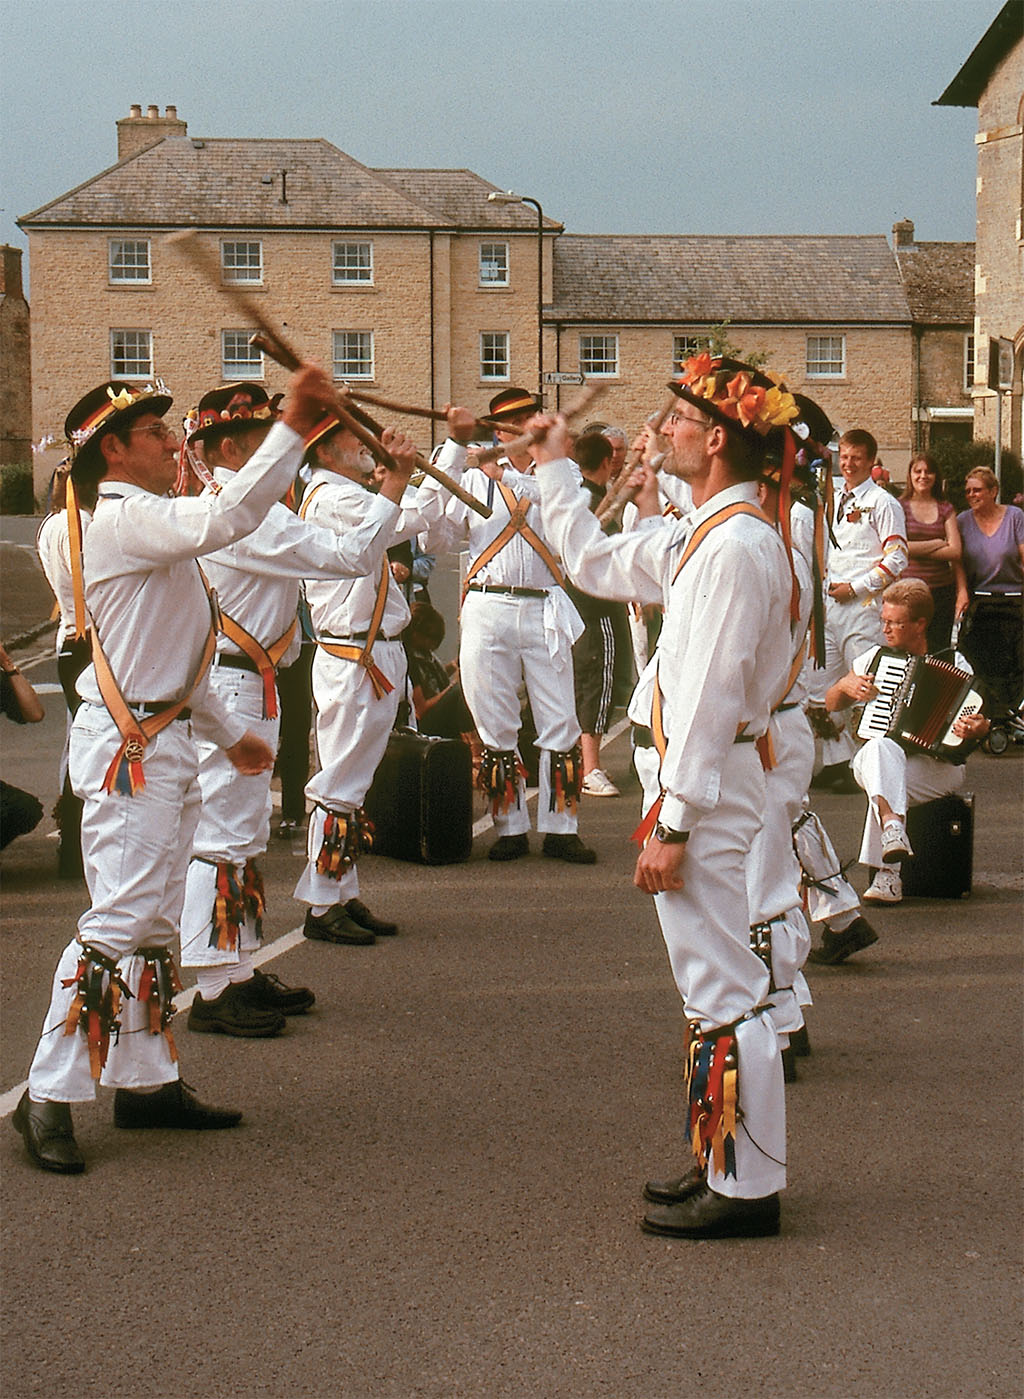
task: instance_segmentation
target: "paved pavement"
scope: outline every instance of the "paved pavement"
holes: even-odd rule
[[[679,1072],[682,1020],[650,902],[629,886],[636,799],[624,736],[608,747],[608,766],[624,798],[585,801],[582,826],[601,856],[592,870],[541,859],[492,867],[482,834],[467,865],[429,869],[371,856],[363,866],[366,901],[402,922],[402,935],[368,948],[329,947],[288,936],[299,920],[289,892],[301,866],[298,853],[276,842],[267,859],[269,968],[317,991],[318,1008],[276,1041],[231,1041],[177,1030],[186,1077],[209,1100],[245,1108],[240,1130],[204,1135],[116,1132],[107,1092],[74,1119],[90,1170],[77,1178],[46,1177],[25,1165],[19,1138],[1,1122],[4,1331],[0,1377],[6,1397],[331,1399],[553,1399],[778,1396],[782,1399],[1001,1396],[1020,1390],[1020,792],[1024,753],[972,759],[968,785],[977,793],[975,894],[960,903],[918,900],[873,915],[882,941],[840,969],[813,969],[812,1053],[788,1092],[790,1177],[780,1239],[697,1244],[648,1238],[637,1229],[643,1176],[682,1169]],[[84,903],[84,888],[56,880],[49,821],[4,853],[0,967],[0,1112],[9,1114],[29,1062],[56,957]],[[33,729],[3,728],[4,775],[50,800],[63,727],[60,695],[47,693],[48,718]],[[844,857],[856,852],[862,799],[826,797],[817,805]],[[29,668],[43,690],[56,683],[51,660]]]

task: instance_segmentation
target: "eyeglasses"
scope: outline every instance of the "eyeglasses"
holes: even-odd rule
[[[965,489],[965,495],[972,495],[985,494],[993,488],[983,486],[971,487],[967,486]]]
[[[149,433],[161,441],[165,442],[171,440],[174,436],[173,430],[162,422],[152,424],[129,427],[128,432],[144,432]]]
[[[669,414],[665,420],[665,425],[670,426],[683,422],[689,422],[693,423],[704,430],[709,430],[713,425],[711,422],[703,418],[699,418],[689,415],[685,415],[674,411]]]

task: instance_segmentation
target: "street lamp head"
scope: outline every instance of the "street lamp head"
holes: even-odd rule
[[[522,197],[510,190],[508,191],[493,191],[488,193],[487,198],[488,202],[504,205],[518,204],[522,202]]]

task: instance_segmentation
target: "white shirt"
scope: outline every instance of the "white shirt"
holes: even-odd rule
[[[174,702],[185,695],[199,662],[210,628],[210,607],[196,560],[251,532],[288,487],[302,458],[302,438],[281,422],[275,424],[254,456],[216,495],[207,492],[195,498],[158,496],[137,485],[120,481],[101,481],[98,504],[83,545],[86,604],[123,697],[130,703]],[[190,700],[196,734],[225,748],[235,744],[245,731],[245,722],[228,715],[204,677]],[[90,704],[102,705],[93,665],[88,666],[77,682],[78,693]]]
[[[841,477],[834,480],[835,516],[833,531],[836,541],[828,556],[828,579],[830,583],[850,583],[859,599],[866,600],[880,593],[901,576],[908,564],[905,517],[900,503],[869,477],[854,488],[839,519],[846,487]],[[851,510],[856,518],[850,519]]]
[[[44,574],[55,595],[60,611],[60,619],[56,639],[56,648],[59,653],[67,637],[74,635],[75,625],[74,593],[71,570],[71,558],[67,511],[62,510],[47,517],[41,525],[37,535],[36,548]],[[79,513],[83,540],[92,516],[89,511],[82,509]]]
[[[296,616],[301,579],[313,576],[332,578],[358,578],[379,570],[400,507],[381,495],[370,495],[363,503],[363,517],[340,532],[301,519],[278,501],[253,533],[204,558],[203,568],[223,611],[266,648],[284,634]],[[285,666],[298,655],[300,639],[298,632],[279,663]],[[217,642],[218,653],[240,655],[238,647],[221,634]],[[225,486],[236,473],[217,467],[213,477]]]
[[[637,685],[628,713],[635,723],[650,724],[655,683],[660,685],[668,746],[660,775],[665,794],[661,819],[673,829],[688,830],[719,802],[721,769],[742,724],[753,737],[763,734],[786,677],[792,648],[789,625],[790,572],[783,544],[771,525],[748,515],[738,515],[712,529],[674,579],[685,545],[695,527],[727,506],[741,501],[757,505],[756,484],[739,483],[713,496],[686,521],[626,535],[605,536],[579,496],[570,462],[560,460],[539,469],[545,527],[562,554],[571,574],[591,594],[620,599],[666,603],[666,612],[656,652]]]

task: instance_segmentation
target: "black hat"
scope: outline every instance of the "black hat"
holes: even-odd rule
[[[311,465],[314,459],[313,450],[316,444],[327,439],[337,431],[348,430],[346,426],[332,410],[314,425],[304,439],[304,460]],[[352,401],[346,401],[345,405],[348,412],[359,424],[372,434],[379,437],[381,431],[381,427]]]
[[[772,427],[784,426],[799,414],[796,402],[784,386],[754,367],[732,358],[714,357],[706,351],[684,362],[680,377],[669,382],[668,388],[704,414],[752,444],[761,445]]]
[[[189,434],[191,440],[202,441],[255,427],[272,425],[276,414],[268,394],[260,385],[250,382],[237,382],[219,386],[203,395],[194,413],[196,425]]]
[[[541,410],[541,404],[537,397],[523,388],[508,388],[498,393],[490,400],[488,416],[499,420],[516,418],[525,413],[531,414]]]
[[[832,436],[834,429],[823,409],[813,400],[797,392],[793,396],[799,411],[798,416],[789,424],[797,443],[790,487],[794,492],[816,487],[818,483],[815,463],[828,453],[825,445]],[[766,484],[778,487],[786,452],[786,428],[771,428],[766,441],[765,460],[761,478]]]
[[[66,416],[65,434],[72,449],[72,475],[77,479],[87,475],[96,479],[103,474],[103,459],[98,447],[99,440],[110,429],[124,427],[143,413],[152,413],[162,418],[174,402],[162,383],[140,385],[112,379],[103,383],[82,397]]]

